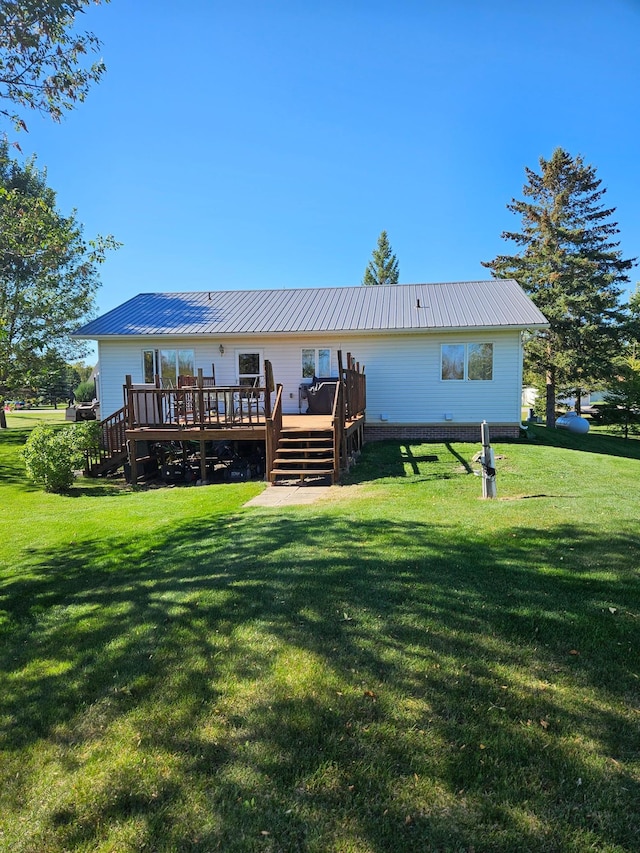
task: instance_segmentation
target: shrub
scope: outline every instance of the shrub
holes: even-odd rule
[[[102,427],[99,421],[94,420],[92,421],[85,421],[66,427],[73,435],[73,440],[78,451],[83,454],[88,451],[98,449],[102,436]]]
[[[95,385],[93,381],[83,381],[74,390],[74,397],[77,402],[92,402],[95,396]]]
[[[73,483],[75,470],[85,465],[85,452],[98,444],[100,426],[96,421],[55,429],[49,425],[39,425],[33,429],[23,450],[27,476],[46,491],[57,493],[67,491]]]

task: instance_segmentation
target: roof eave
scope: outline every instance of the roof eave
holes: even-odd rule
[[[429,326],[414,328],[368,329],[319,329],[258,332],[254,331],[234,332],[219,331],[213,332],[188,333],[175,331],[167,332],[112,334],[81,334],[73,333],[71,337],[78,340],[113,341],[121,341],[186,338],[209,340],[214,337],[239,338],[258,335],[267,338],[296,337],[312,335],[352,335],[356,336],[443,333],[516,331],[542,330],[549,327],[549,323],[524,323],[520,324],[441,326]]]

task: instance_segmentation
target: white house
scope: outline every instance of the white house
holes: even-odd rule
[[[160,293],[142,293],[76,331],[76,337],[98,341],[100,367],[99,394],[102,417],[122,406],[125,375],[131,375],[133,383],[151,382],[157,373],[166,383],[175,382],[179,374],[214,373],[219,385],[240,384],[263,374],[265,358],[271,362],[275,381],[283,386],[283,413],[299,413],[299,386],[317,376],[336,376],[338,351],[349,353],[365,370],[367,381],[366,438],[477,439],[479,422],[487,420],[495,437],[517,436],[521,420],[522,332],[547,327],[546,319],[514,280],[485,281],[364,287]]]

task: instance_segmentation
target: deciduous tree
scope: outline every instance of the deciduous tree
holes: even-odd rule
[[[611,218],[616,208],[605,207],[602,202],[605,191],[594,167],[558,148],[549,160],[540,157],[540,174],[526,168],[527,182],[523,188],[524,200],[514,200],[506,207],[521,218],[522,230],[504,232],[501,237],[516,244],[519,250],[515,255],[500,255],[484,264],[499,278],[515,278],[550,321],[550,328],[531,337],[526,348],[529,369],[546,389],[546,413],[548,425],[555,425],[556,391],[572,391],[579,400],[581,392],[610,374],[624,315],[620,299],[635,259],[624,259],[617,240],[618,226]]]
[[[637,347],[633,345],[627,349],[625,353],[614,360],[614,375],[609,379],[607,391],[604,396],[605,401],[610,405],[617,415],[614,419],[614,423],[622,430],[625,440],[628,436],[630,431],[636,431],[640,420],[640,357],[637,351]]]
[[[0,108],[0,114],[13,123],[16,128],[27,129],[23,113],[32,109],[59,121],[64,112],[84,100],[92,83],[97,82],[105,71],[105,65],[101,59],[90,64],[86,62],[88,55],[99,50],[100,42],[92,32],[78,32],[75,27],[76,18],[91,3],[99,5],[102,0],[0,0],[0,101],[5,105]]]
[[[34,384],[35,377],[43,373],[43,362],[64,363],[71,357],[82,353],[82,346],[71,341],[69,335],[81,322],[90,317],[98,284],[98,266],[104,259],[106,250],[118,246],[111,237],[86,240],[74,212],[66,216],[56,208],[56,194],[46,183],[46,173],[38,170],[33,159],[22,165],[9,157],[7,142],[0,143],[0,396],[13,388]]]
[[[378,238],[377,247],[372,254],[372,259],[367,266],[362,283],[364,285],[388,285],[397,284],[399,279],[399,265],[396,257],[393,253],[388,239],[387,232],[383,230]]]

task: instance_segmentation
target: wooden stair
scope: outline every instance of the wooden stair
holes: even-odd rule
[[[124,465],[127,460],[128,456],[126,449],[119,452],[115,452],[110,455],[105,457],[99,462],[95,462],[91,464],[88,472],[90,477],[99,477],[115,471]]]
[[[86,453],[86,473],[92,477],[99,477],[116,470],[127,461],[127,452],[125,434],[128,413],[127,406],[119,410],[100,422],[101,434],[99,447]]]
[[[272,485],[283,479],[290,480],[294,479],[300,482],[313,478],[334,478],[335,468],[334,441],[332,429],[288,429],[284,428],[278,442],[273,465],[269,475]]]

